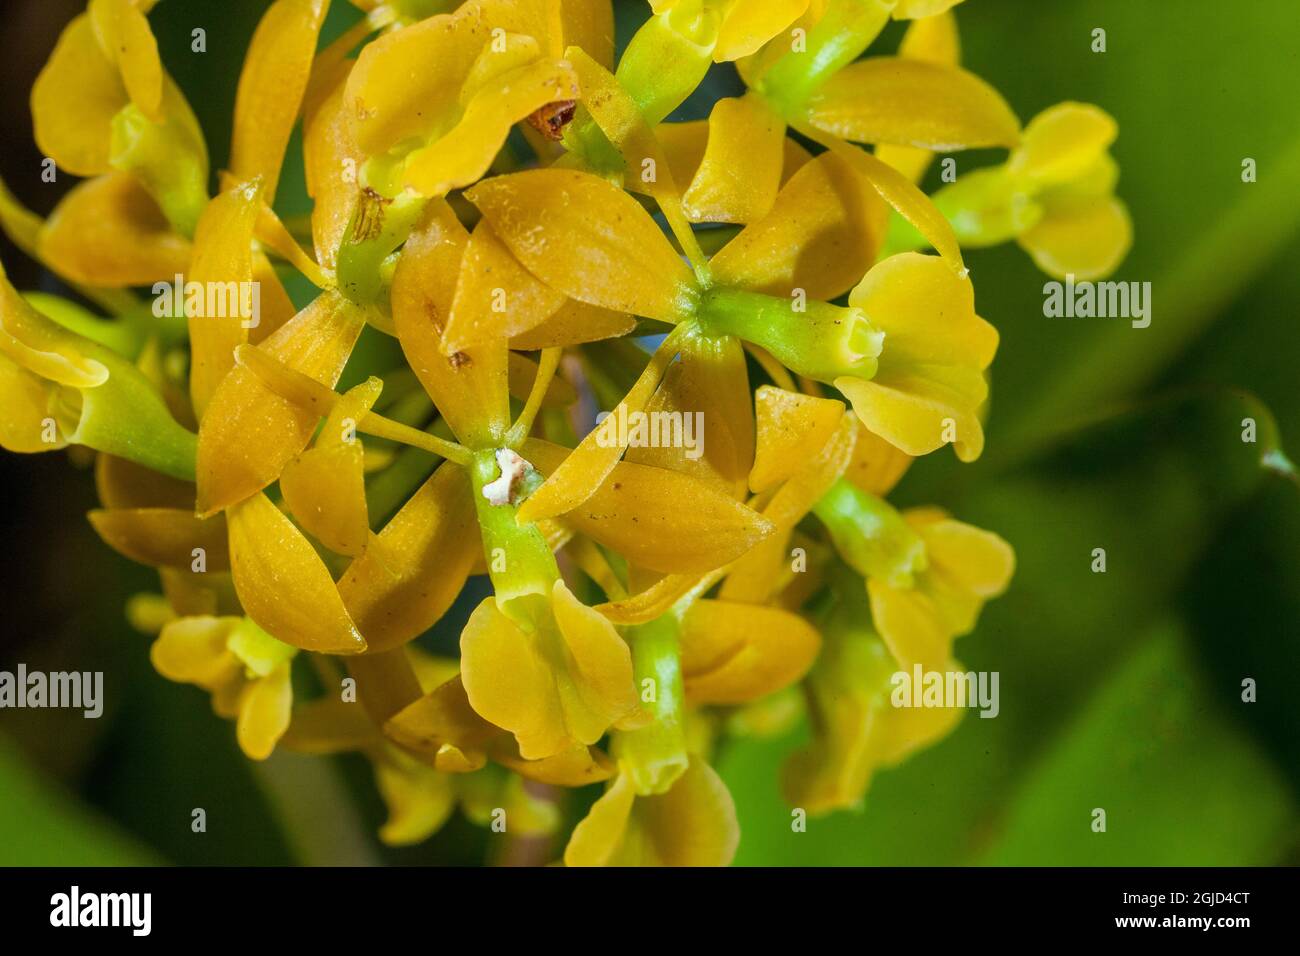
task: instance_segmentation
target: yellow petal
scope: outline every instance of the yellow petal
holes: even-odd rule
[[[914,459],[884,439],[874,434],[859,423],[859,430],[851,462],[845,472],[844,477],[862,490],[878,497],[884,497],[893,489]]]
[[[382,739],[362,708],[333,696],[327,696],[303,703],[294,708],[289,728],[281,739],[284,746],[296,752],[318,755],[329,755],[363,750],[373,747]]]
[[[637,798],[627,775],[621,775],[575,829],[564,855],[567,866],[726,866],[732,861],[739,841],[739,827],[731,795],[717,774],[699,756],[692,756],[688,769],[666,794]]]
[[[842,402],[805,395],[765,385],[760,387],[755,394],[758,442],[754,465],[749,477],[749,487],[755,492],[761,492],[790,477],[801,465],[819,452],[827,443],[842,420],[845,407]]]
[[[32,87],[31,102],[35,141],[44,155],[54,159],[61,169],[79,176],[92,176],[109,171],[109,151],[112,118],[129,100],[118,69],[102,52],[89,16],[84,14],[73,19],[64,30],[49,59]]]
[[[270,756],[276,744],[289,728],[293,699],[289,664],[285,663],[265,677],[248,682],[241,695],[236,728],[238,742],[245,755],[254,760],[263,760]]]
[[[117,66],[123,84],[132,102],[153,122],[162,122],[163,73],[156,43],[145,15],[129,0],[90,0],[88,12],[103,55]]]
[[[175,276],[188,270],[191,252],[190,242],[176,234],[152,198],[130,174],[113,172],[78,184],[58,204],[37,235],[41,257],[70,281],[114,288],[152,284],[156,281],[172,282]]]
[[[700,583],[700,574],[673,574],[665,576],[651,586],[624,599],[615,600],[598,606],[597,610],[613,623],[621,626],[646,623],[664,614],[680,599]]]
[[[521,754],[526,760],[548,757],[599,739],[614,723],[625,720],[638,711],[629,648],[606,619],[578,602],[558,580],[551,597],[555,620],[541,620],[535,630],[528,634],[498,610],[494,599],[486,599],[471,616],[461,638],[463,680],[473,708],[487,720],[516,734]]]
[[[108,381],[109,371],[105,365],[87,354],[87,341],[65,330],[50,319],[38,312],[14,290],[0,264],[0,353],[16,364],[48,380],[77,389],[95,388]]]
[[[600,749],[593,747],[578,747],[541,760],[524,760],[519,755],[517,745],[509,736],[502,736],[493,742],[491,753],[494,760],[527,779],[554,786],[577,787],[610,779],[616,772],[616,767],[611,759]]]
[[[893,14],[894,19],[914,19],[935,17],[948,11],[963,0],[899,0]]]
[[[920,367],[917,371],[881,372],[871,381],[847,378],[836,379],[835,385],[849,398],[858,417],[869,430],[890,442],[906,454],[916,458],[951,442],[959,459],[967,462],[976,460],[982,452],[984,443],[983,429],[976,412],[988,393],[983,376],[977,371],[949,366]]]
[[[692,703],[728,705],[747,703],[797,682],[811,668],[822,642],[816,630],[800,616],[780,609],[712,600],[696,601],[681,621],[681,666],[687,697]]]
[[[367,648],[351,619],[329,573],[312,546],[268,498],[260,492],[228,510],[231,566],[236,590],[249,617],[278,640],[301,649],[332,653],[359,653]]]
[[[913,20],[909,25],[900,45],[899,52],[900,57],[953,66],[960,64],[960,43],[955,16],[950,12],[946,12]],[[893,167],[914,183],[920,182],[933,157],[933,153],[928,149],[880,143],[875,152],[879,158]]]
[[[151,661],[158,673],[170,680],[195,684],[210,690],[238,675],[243,667],[227,648],[228,637],[242,618],[233,617],[193,616],[179,618],[165,625],[150,650]]]
[[[1011,546],[998,535],[955,520],[948,519],[926,523],[920,530],[925,542],[931,572],[942,576],[955,587],[986,599],[996,596],[1005,590],[1014,572],[1015,556]]]
[[[480,220],[470,237],[464,255],[448,322],[443,334],[443,352],[448,355],[530,331],[557,311],[568,298],[563,293],[550,288],[526,270],[495,234],[488,220]]]
[[[250,41],[237,87],[229,169],[236,181],[246,181],[261,176],[265,185],[265,201],[269,206],[273,201],[286,148],[305,92],[320,29],[329,0],[278,0],[265,11]]]
[[[433,625],[451,605],[459,593],[481,548],[470,484],[463,468],[445,462],[375,537],[366,552],[346,569],[337,586],[344,602],[372,651],[384,651],[410,641]]]
[[[1060,279],[1072,274],[1076,280],[1091,280],[1103,278],[1113,273],[1126,256],[1132,244],[1132,225],[1126,206],[1113,195],[1053,204],[1039,223],[1020,235],[1018,241],[1031,255],[1041,270]]]
[[[512,125],[548,103],[577,99],[578,93],[577,80],[570,66],[563,61],[542,60],[507,72],[473,97],[458,123],[437,141],[406,158],[405,185],[424,196],[441,196],[452,189],[467,186],[481,178],[504,143]]]
[[[807,10],[810,0],[739,0],[728,12],[720,28],[713,55],[715,62],[729,62],[750,55],[787,28]]]
[[[910,670],[917,662],[926,670],[939,670],[951,656],[953,634],[931,597],[916,588],[895,588],[875,578],[866,581],[874,623],[890,652],[903,670]]]
[[[660,344],[645,370],[607,421],[616,423],[610,427],[599,426],[586,436],[563,463],[520,505],[516,519],[521,523],[553,517],[575,509],[590,497],[610,473],[623,453],[628,437],[626,430],[615,427],[624,410],[628,416],[645,410],[667,367],[677,354],[679,336],[676,330]],[[621,434],[609,435],[610,430]]]
[[[624,462],[618,464],[590,498],[577,509],[564,515],[563,521],[582,534],[614,550],[635,565],[666,573],[700,573],[722,566],[747,551],[770,532],[772,526],[763,517],[711,486],[674,471]],[[520,453],[545,475],[563,460],[565,449],[533,438],[525,443]],[[688,509],[680,506],[685,500],[692,504]]]
[[[666,447],[661,439],[659,447],[629,447],[625,461],[671,469],[714,484],[733,497],[744,498],[747,476],[754,460],[754,416],[745,354],[741,342],[733,337],[696,336],[668,370],[646,410],[652,424],[657,414],[661,422],[681,421],[681,434],[673,426]],[[693,423],[693,441],[686,430]]]
[[[49,410],[56,398],[57,387],[19,365],[0,352],[0,446],[10,451],[21,453],[47,452],[67,446],[67,442],[61,429],[55,428],[52,443],[44,440],[51,435],[46,425],[54,419]]]
[[[1090,168],[1107,150],[1118,134],[1118,126],[1111,116],[1095,105],[1064,101],[1036,115],[1025,128],[1020,146],[1010,157],[1007,170],[1013,175],[1039,186],[1068,182]]]
[[[707,145],[700,164],[682,200],[684,210],[692,222],[749,223],[766,215],[775,200],[782,172],[785,124],[760,96],[750,94],[742,97],[719,99],[709,116]]]
[[[571,45],[581,48],[607,70],[614,69],[614,16],[612,4],[606,0],[564,0],[560,7],[563,27],[563,49]]]
[[[346,84],[347,115],[355,118],[354,130],[359,148],[367,155],[379,154],[404,141],[426,138],[432,133],[449,127],[459,111],[459,91],[476,58],[490,37],[479,4],[466,3],[453,14],[434,16],[377,38],[363,48]]]
[[[329,549],[339,554],[356,556],[364,550],[370,535],[364,483],[364,451],[356,433],[357,426],[376,401],[382,388],[382,380],[373,378],[350,390],[337,403],[325,421],[315,446],[287,464],[280,475],[280,487],[286,503],[300,524]]]
[[[610,309],[673,322],[684,317],[695,279],[648,213],[627,193],[598,176],[573,170],[541,169],[488,179],[465,193],[482,212],[498,236],[526,268],[552,288],[578,300]]]
[[[247,367],[236,366],[217,389],[200,429],[198,459],[198,512],[205,515],[235,503],[276,480],[285,464],[304,449],[325,409],[302,407],[275,392]],[[290,368],[330,387],[336,382],[365,322],[363,313],[336,292],[326,292],[257,348]]]
[[[174,508],[194,512],[195,488],[193,484],[170,477],[122,458],[106,454],[98,454],[95,463],[95,481],[97,493],[102,506],[109,509],[132,508]]]
[[[716,282],[773,295],[787,296],[802,288],[809,299],[824,301],[834,299],[857,283],[875,260],[889,212],[878,196],[845,159],[829,151],[800,167],[783,186],[767,216],[747,226],[712,258],[710,265]]]
[[[985,147],[1015,147],[1019,138],[1019,121],[999,93],[973,74],[958,67],[903,57],[872,57],[853,63],[833,75],[810,99],[808,119],[817,128],[853,142],[902,144],[944,152]]]
[[[410,366],[459,440],[478,447],[498,445],[509,425],[506,348],[503,341],[447,357],[442,350],[443,335],[450,313],[468,237],[446,201],[431,201],[423,221],[407,241],[394,275],[391,293],[392,309],[397,335]]]
[[[307,191],[313,202],[311,217],[316,261],[327,270],[335,267],[339,247],[345,234],[359,190],[358,177],[364,157],[357,146],[346,107],[345,93],[347,72],[343,73],[315,110],[309,107],[303,122],[304,165]],[[339,68],[345,71],[352,65],[349,61]]]
[[[392,740],[435,761],[447,750],[454,750],[464,754],[477,754],[479,767],[488,743],[504,733],[501,729],[487,722],[472,709],[461,679],[457,676],[434,689],[390,718],[384,725],[384,733]]]
[[[849,163],[859,175],[875,189],[882,199],[917,229],[954,270],[963,275],[966,271],[958,242],[951,225],[930,199],[902,174],[870,153],[832,137],[825,140],[826,145]]]
[[[261,202],[261,184],[253,183],[233,186],[212,200],[200,220],[195,237],[193,255],[185,285],[195,282],[205,297],[203,302],[191,302],[187,294],[186,309],[191,345],[190,389],[196,412],[202,422],[206,407],[217,387],[234,365],[234,349],[248,339],[248,330],[255,319],[238,314],[238,309],[229,308],[229,298],[222,308],[208,309],[206,300],[211,291],[230,288],[229,283],[251,283],[253,278],[251,244]]]
[[[388,809],[388,818],[378,831],[381,841],[390,846],[404,846],[418,844],[439,830],[450,815],[455,805],[455,792],[450,778],[399,754],[391,753],[375,763],[376,783]]]
[[[530,330],[513,336],[510,340],[510,349],[532,351],[553,347],[562,347],[624,336],[633,330],[637,323],[633,316],[566,298],[560,308]]]
[[[200,551],[207,570],[226,570],[229,565],[225,521],[219,516],[205,520],[197,518],[191,510],[175,510],[167,508],[117,508],[88,512],[89,521],[101,538],[113,549],[139,563],[154,566],[167,566],[189,570],[199,557],[194,551]]]

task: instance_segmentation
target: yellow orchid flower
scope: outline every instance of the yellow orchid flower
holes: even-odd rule
[[[1094,105],[1066,102],[1046,109],[1026,125],[1021,143],[1002,165],[968,172],[935,193],[934,202],[950,220],[962,245],[974,248],[993,245],[1013,239],[1031,255],[1041,271],[1058,278],[1097,279],[1112,274],[1125,257],[1132,242],[1132,224],[1125,204],[1113,194],[1120,170],[1108,151],[1118,132],[1114,119]],[[924,243],[907,225],[897,222],[887,244],[890,250],[921,247]]]
[[[620,774],[575,829],[563,856],[567,866],[725,866],[732,861],[740,837],[734,804],[724,783],[702,758],[693,755],[687,768],[666,793],[647,796],[637,794],[628,775]]]
[[[171,680],[194,684],[212,693],[213,708],[223,717],[235,719],[238,743],[246,755],[255,760],[267,759],[289,726],[293,697],[289,670],[297,650],[274,639],[246,617],[180,617],[165,625],[151,649],[151,660],[159,673]]]

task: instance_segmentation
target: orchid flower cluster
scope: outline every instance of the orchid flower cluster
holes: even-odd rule
[[[902,669],[953,670],[954,645],[1013,576],[1014,553],[1004,540],[933,507],[898,510],[885,499],[913,460],[950,444],[962,462],[978,458],[997,330],[979,314],[961,249],[1015,240],[1051,275],[1102,276],[1121,261],[1131,237],[1108,149],[1117,127],[1097,106],[1061,103],[1024,125],[996,90],[961,66],[953,0],[657,0],[616,63],[611,0],[353,0],[364,15],[336,40],[320,42],[329,0],[274,0],[255,31],[239,78],[228,167],[214,176],[196,114],[164,68],[147,18],[152,0],[94,0],[64,31],[31,93],[36,143],[60,170],[83,178],[43,220],[0,187],[0,223],[17,246],[63,280],[76,299],[0,288],[0,444],[15,452],[92,449],[101,507],[88,518],[109,547],[158,570],[161,593],[131,598],[129,620],[155,636],[150,657],[162,676],[202,687],[252,760],[277,749],[366,755],[390,814],[379,835],[391,845],[424,841],[456,810],[517,835],[556,835],[565,864],[726,865],[740,840],[734,802],[709,761],[726,735],[781,733],[806,717],[811,741],[787,760],[781,785],[791,805],[812,815],[860,805],[873,774],[950,732],[960,710],[892,708],[889,676]],[[421,641],[479,575],[492,585],[460,631],[458,658],[432,654]],[[917,187],[936,153],[1005,149],[1002,165],[967,172],[929,197]],[[737,70],[745,89],[696,122],[668,120],[712,69]],[[279,216],[274,200],[294,129],[300,128],[310,216]],[[597,410],[614,412],[606,422],[699,420],[701,444],[639,441],[635,428],[596,425]],[[212,308],[211,290],[257,288],[260,314]],[[562,836],[566,788],[600,788],[586,815]],[[865,54],[892,19],[908,21],[898,51]],[[303,309],[285,291],[288,277],[316,288]],[[144,292],[176,281],[177,295],[161,309]]]

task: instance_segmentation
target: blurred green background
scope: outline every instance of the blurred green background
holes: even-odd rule
[[[895,496],[906,504],[936,502],[1013,543],[1020,563],[1009,594],[991,604],[957,653],[970,668],[1001,672],[1002,708],[997,720],[966,719],[949,739],[875,779],[861,813],[835,813],[794,834],[777,786],[780,763],[805,735],[727,743],[717,764],[735,795],[743,832],[738,864],[1271,864],[1300,862],[1300,499],[1294,478],[1266,465],[1270,450],[1300,448],[1300,107],[1300,22],[1293,0],[1226,5],[1219,0],[969,0],[958,8],[966,66],[996,85],[1024,120],[1062,99],[1096,102],[1119,119],[1120,194],[1133,212],[1136,246],[1115,278],[1153,283],[1152,326],[1134,330],[1124,320],[1043,318],[1043,277],[1015,246],[969,253],[979,311],[1001,330],[985,456],[972,466],[936,454],[916,464]],[[489,836],[457,817],[425,845],[400,851],[381,848],[372,836],[384,812],[362,761],[276,757],[254,766],[237,753],[232,726],[212,716],[204,693],[158,678],[146,659],[149,639],[127,628],[121,610],[126,595],[156,588],[152,573],[117,557],[97,540],[82,517],[95,503],[90,474],[61,454],[23,457],[1,454],[4,622],[0,629],[0,668],[104,670],[107,706],[99,721],[53,711],[0,711],[0,864],[209,863],[475,863],[497,859]],[[239,62],[266,0],[163,1],[151,16],[164,60],[204,122],[215,169],[224,165]],[[84,6],[75,0],[7,0],[0,39],[0,172],[23,201],[45,214],[72,182],[40,183],[40,156],[31,141],[26,92],[65,23]],[[19,289],[55,286],[1,238],[0,255]],[[717,68],[681,116],[704,116],[709,101],[737,87],[731,68]],[[647,14],[642,0],[617,2],[620,45]],[[336,0],[325,33],[336,36],[357,14]],[[281,196],[301,194],[301,161],[290,161]],[[207,30],[207,53],[189,52],[194,27]],[[192,834],[189,814],[207,810],[208,833]],[[1258,443],[1240,440],[1245,417],[1259,422]],[[1107,833],[1091,832],[1094,807],[1106,808]],[[1107,573],[1089,570],[1096,547],[1107,549]],[[1241,701],[1242,679],[1258,682],[1258,702]],[[998,157],[960,154],[958,172]],[[1091,52],[1092,30],[1107,30],[1107,52]],[[893,50],[902,30],[893,25],[875,50]],[[1259,181],[1242,183],[1241,163],[1254,158]]]

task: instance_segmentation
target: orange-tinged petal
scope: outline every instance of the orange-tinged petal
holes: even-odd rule
[[[54,159],[60,168],[79,176],[92,176],[109,171],[109,150],[112,118],[129,100],[117,67],[102,52],[89,16],[84,14],[73,19],[64,30],[49,59],[34,83],[31,95],[31,108],[36,143],[45,155]]]
[[[576,747],[556,755],[538,760],[524,760],[519,755],[517,745],[509,736],[503,736],[492,742],[491,753],[492,759],[527,779],[555,786],[577,787],[610,779],[616,772],[616,767],[611,759],[600,749],[593,747]]]
[[[486,599],[472,615],[461,637],[462,675],[472,706],[483,718],[514,733],[524,759],[542,759],[597,740],[613,725],[638,712],[629,648],[607,620],[575,600],[562,582],[556,581],[552,595],[553,621],[542,619],[535,630],[528,634],[498,610],[494,599]]]
[[[236,591],[249,617],[276,639],[301,649],[332,653],[361,653],[367,645],[353,624],[329,572],[309,542],[265,495],[260,492],[231,508],[227,514],[230,530],[230,559]]]
[[[383,651],[404,644],[430,628],[451,605],[459,593],[481,549],[470,483],[462,467],[444,462],[377,535],[364,554],[350,565],[337,584],[345,604],[373,652]]]
[[[1072,274],[1077,281],[1103,278],[1113,273],[1126,256],[1132,244],[1132,226],[1130,216],[1123,202],[1111,195],[1052,204],[1039,223],[1017,237],[1019,244],[1028,251],[1041,270],[1060,279]]]
[[[506,346],[503,340],[448,357],[442,350],[443,335],[450,313],[468,237],[448,203],[437,199],[429,204],[424,220],[407,241],[394,275],[391,296],[394,324],[407,361],[460,441],[478,447],[498,445],[509,425]]]
[[[1079,176],[1096,163],[1114,141],[1118,133],[1118,126],[1111,116],[1095,105],[1064,101],[1036,115],[1025,128],[1020,146],[1009,159],[1008,172],[1036,185],[1047,185],[1065,183]]]
[[[886,222],[887,207],[845,159],[833,153],[824,153],[799,168],[778,193],[769,215],[747,226],[712,258],[710,265],[715,281],[772,295],[787,296],[802,288],[809,299],[824,301],[834,299],[857,283],[875,260]]]
[[[552,289],[527,271],[495,234],[489,222],[484,218],[474,229],[465,250],[449,319],[443,334],[443,352],[448,355],[530,331],[557,311],[567,299],[564,293]]]
[[[281,491],[290,510],[303,528],[335,553],[356,556],[363,551],[370,536],[364,482],[364,449],[356,435],[357,425],[370,410],[382,390],[382,380],[373,377],[342,396],[328,415],[314,447],[286,465],[280,477]]]
[[[98,454],[95,463],[95,481],[97,494],[103,507],[109,509],[155,507],[182,509],[193,511],[196,490],[193,483],[173,478],[125,459],[106,454]]]
[[[565,863],[569,866],[726,866],[733,860],[740,834],[733,801],[724,783],[706,762],[694,754],[687,769],[666,794],[640,797],[635,794],[628,775],[622,773],[575,829],[565,852]]]
[[[441,768],[444,758],[457,756],[461,759],[470,758],[465,766],[482,766],[487,745],[495,738],[503,736],[504,731],[482,719],[471,707],[460,677],[457,676],[437,687],[393,716],[384,724],[384,734],[402,746],[419,753]]]
[[[636,327],[636,319],[627,313],[615,311],[566,298],[560,308],[534,327],[510,338],[510,347],[515,350],[534,351],[551,347],[562,347],[624,336]]]
[[[862,490],[878,497],[884,497],[893,489],[914,459],[884,439],[878,436],[859,423],[859,430],[851,462],[845,472],[844,477]]]
[[[477,3],[466,3],[452,14],[434,16],[377,38],[363,48],[346,86],[347,114],[353,118],[357,145],[367,155],[381,154],[400,142],[426,137],[450,126],[459,111],[458,92],[485,43],[489,40],[489,28]]]
[[[742,343],[733,337],[692,337],[689,348],[683,349],[679,361],[669,368],[646,410],[650,421],[672,422],[680,417],[680,435],[674,424],[666,444],[661,437],[658,447],[629,447],[625,461],[672,469],[718,485],[734,498],[744,498],[747,475],[754,461],[754,418],[746,359]]]
[[[772,526],[760,515],[713,487],[675,471],[624,462],[618,464],[594,493],[578,508],[561,516],[563,521],[580,533],[616,551],[633,564],[664,573],[701,573],[723,565],[743,554],[769,533]],[[549,474],[563,459],[565,449],[533,438],[520,451],[542,474]],[[682,502],[690,502],[690,508],[682,508]]]
[[[205,301],[211,291],[230,288],[227,283],[251,283],[254,276],[251,245],[261,203],[261,183],[234,185],[212,200],[199,221],[186,285],[193,283],[206,294],[203,302],[191,302],[187,294],[186,310],[191,344],[190,391],[200,422],[216,388],[234,365],[234,349],[247,340],[253,317],[238,315],[238,309],[228,309],[229,299],[210,315]]]
[[[340,67],[342,74],[316,108],[308,104],[303,123],[304,165],[307,191],[313,202],[311,217],[313,242],[317,262],[324,268],[332,270],[336,264],[338,250],[346,231],[359,190],[358,178],[364,158],[356,144],[345,96],[347,73],[352,63],[348,61]]]
[[[757,452],[749,480],[751,491],[761,492],[790,477],[805,462],[822,450],[840,424],[845,407],[842,402],[796,393],[766,385],[760,387],[755,394],[757,418]]]
[[[731,8],[722,22],[713,54],[714,62],[730,62],[752,54],[802,16],[809,6],[809,0],[739,0]]]
[[[172,229],[153,199],[130,174],[115,172],[79,183],[60,202],[37,234],[40,257],[70,281],[115,288],[152,284],[156,281],[172,282],[175,276],[185,272],[190,262],[191,244]]]
[[[212,414],[205,417],[200,428],[198,459],[198,513],[205,515],[229,506],[277,480],[285,464],[304,449],[325,409],[303,407],[276,393],[249,368],[238,366],[231,371],[211,399]],[[326,292],[257,348],[292,369],[331,387],[338,379],[365,322],[363,312],[335,292]]]
[[[139,563],[154,566],[167,566],[190,570],[199,556],[194,551],[201,550],[206,570],[226,570],[229,566],[225,520],[219,516],[205,520],[196,517],[192,510],[178,510],[167,508],[115,508],[88,512],[89,521],[101,538],[113,549]]]
[[[674,323],[685,316],[695,278],[644,208],[625,192],[598,176],[573,170],[540,169],[489,179],[468,190],[465,195],[480,209],[496,233],[526,268],[548,285],[579,301]]]
[[[286,662],[267,676],[247,683],[240,697],[236,728],[238,744],[245,755],[254,760],[263,760],[270,756],[276,744],[288,729],[291,717],[293,696],[290,680],[290,665]]]
[[[563,61],[540,60],[502,74],[472,98],[456,125],[434,143],[411,154],[405,162],[404,184],[424,196],[441,196],[452,189],[467,186],[481,178],[504,143],[512,125],[548,103],[576,99],[578,95],[577,81],[571,67]]]
[[[91,0],[87,10],[104,57],[115,64],[131,101],[153,122],[162,122],[163,73],[156,42],[145,16],[130,0]]]
[[[684,596],[700,583],[700,574],[673,574],[665,576],[647,588],[628,597],[599,605],[597,609],[610,621],[621,626],[646,623],[664,614]]]
[[[930,199],[900,172],[866,151],[830,136],[824,139],[826,145],[844,159],[875,189],[882,199],[918,230],[954,270],[962,274],[966,272],[959,244],[951,225]]]
[[[520,506],[517,515],[519,523],[553,517],[576,508],[591,496],[613,469],[623,453],[628,437],[626,430],[615,427],[624,411],[629,415],[644,411],[668,366],[676,356],[680,337],[676,329],[660,345],[650,360],[645,370],[606,422],[614,422],[613,426],[600,425],[586,436],[563,463]]]
[[[749,223],[766,215],[775,200],[781,178],[785,124],[760,96],[750,94],[737,98],[723,98],[715,104],[708,120],[708,140],[702,160],[682,199],[684,212],[694,222]]]
[[[808,121],[817,128],[850,141],[865,143],[885,142],[943,151],[999,146],[1013,148],[1019,140],[1019,121],[999,93],[973,74],[958,67],[903,57],[872,57],[853,63],[836,73],[812,97],[808,106]]]
[[[692,703],[728,705],[746,703],[795,683],[811,668],[822,642],[816,630],[798,615],[775,608],[711,600],[696,601],[683,618],[681,634],[681,666],[687,697]]]
[[[237,181],[246,181],[261,176],[265,185],[265,201],[269,206],[273,201],[285,152],[307,85],[321,25],[329,5],[328,0],[276,0],[262,17],[251,39],[240,75],[236,98],[229,170]]]

